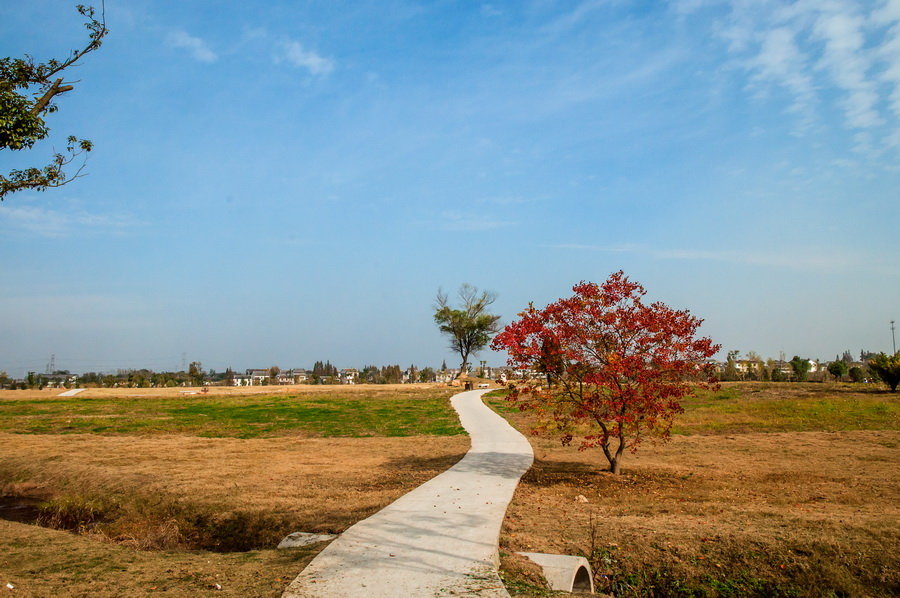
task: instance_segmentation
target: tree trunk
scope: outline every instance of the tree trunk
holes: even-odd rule
[[[619,435],[619,444],[614,455],[610,452],[608,444],[602,446],[603,451],[609,463],[609,467],[608,471],[616,475],[620,475],[621,458],[626,446],[626,442],[623,435]]]

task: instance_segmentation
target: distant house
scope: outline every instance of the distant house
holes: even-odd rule
[[[39,377],[46,388],[61,388],[67,385],[75,384],[77,379],[77,375],[67,374],[41,374]]]
[[[505,366],[491,368],[492,372],[491,378],[498,380],[503,383],[505,383],[513,377],[513,368],[506,366]]]
[[[270,371],[267,369],[246,369],[246,375],[250,380],[249,385],[263,385],[269,380],[270,376]]]
[[[359,373],[357,369],[353,368],[347,368],[340,370],[339,374],[340,382],[343,384],[357,384],[359,380]]]
[[[251,383],[251,378],[249,375],[236,372],[232,372],[232,386],[249,386]]]
[[[306,383],[309,377],[307,370],[300,368],[294,368],[289,371],[290,375],[293,380],[293,384],[301,384]]]
[[[764,362],[757,360],[742,359],[735,361],[735,367],[739,373],[744,374],[754,373],[759,372],[761,367],[764,367]]]
[[[441,383],[448,383],[457,378],[460,373],[460,369],[456,368],[449,369],[440,371],[435,373],[436,382]]]

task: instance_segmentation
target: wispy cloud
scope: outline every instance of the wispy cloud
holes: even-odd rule
[[[805,57],[796,44],[795,33],[784,26],[764,33],[760,42],[758,53],[744,63],[754,74],[756,81],[766,81],[782,85],[791,93],[793,100],[791,111],[801,115],[803,126],[808,125],[813,116],[815,97],[813,81],[809,75]]]
[[[167,43],[171,48],[185,49],[196,60],[201,62],[210,63],[214,62],[218,59],[218,55],[213,51],[203,39],[193,36],[182,30],[177,30],[170,33],[167,39]]]
[[[55,210],[33,206],[7,206],[0,206],[0,226],[7,227],[47,237],[61,238],[80,232],[123,232],[136,224],[130,216],[92,213],[73,205],[65,210]]]
[[[480,6],[482,15],[489,17],[495,17],[500,16],[504,13],[502,11],[492,4],[488,3],[484,3]]]
[[[501,206],[517,206],[535,203],[537,200],[534,198],[511,195],[509,196],[504,195],[502,196],[491,196],[479,198],[477,202],[481,204],[487,204]]]
[[[331,58],[324,57],[313,51],[305,48],[300,42],[292,40],[284,41],[279,44],[279,50],[275,58],[276,62],[286,62],[296,67],[306,69],[311,74],[315,76],[328,74],[334,70],[335,64]]]
[[[842,10],[820,14],[813,27],[813,32],[825,43],[820,63],[821,67],[828,70],[837,86],[846,92],[841,102],[849,126],[855,128],[869,128],[878,126],[883,123],[876,107],[879,98],[875,81],[870,76],[872,61],[868,53],[864,51],[865,37],[863,32],[864,20],[849,7]]]
[[[474,232],[492,230],[513,225],[515,223],[511,221],[499,220],[481,216],[476,214],[465,214],[453,211],[445,211],[440,214],[440,221],[443,229],[451,231],[465,231]]]
[[[568,11],[564,13],[549,23],[546,27],[547,31],[557,34],[563,33],[583,22],[592,13],[610,4],[609,0],[585,0],[576,4]]]
[[[782,252],[719,250],[673,249],[661,249],[629,244],[606,246],[599,245],[566,243],[548,246],[557,249],[603,252],[608,253],[630,253],[661,260],[698,261],[708,261],[747,265],[772,267],[801,270],[830,270],[848,268],[858,265],[856,260],[847,255],[828,252],[786,250]]]
[[[708,9],[712,11],[716,32],[727,45],[732,64],[749,73],[752,88],[761,93],[770,88],[780,88],[790,95],[790,111],[798,115],[797,127],[801,132],[820,119],[817,112],[824,116],[831,104],[842,114],[845,128],[853,132],[858,150],[876,153],[894,139],[900,142],[900,0],[884,0],[870,4],[844,0],[798,0],[790,3],[777,0],[677,0],[674,5],[676,12],[690,18]]]

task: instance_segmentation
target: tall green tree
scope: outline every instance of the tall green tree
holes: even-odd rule
[[[849,370],[848,364],[842,360],[837,360],[830,363],[827,367],[828,372],[838,380],[842,380],[843,376],[847,374]]]
[[[795,355],[789,363],[794,373],[795,381],[806,381],[811,365],[808,359],[805,359]]]
[[[737,363],[740,353],[738,350],[728,351],[726,362],[722,377],[722,380],[727,381],[736,381],[741,379],[741,375],[737,368]]]
[[[440,331],[450,339],[450,348],[461,355],[461,376],[468,370],[468,357],[486,347],[490,341],[492,335],[499,331],[500,316],[491,314],[488,310],[496,299],[496,294],[488,291],[480,291],[475,287],[466,283],[461,286],[458,292],[459,305],[455,307],[451,305],[447,294],[439,290],[436,299],[434,319]]]
[[[195,361],[189,364],[188,376],[191,386],[201,386],[203,383],[204,375],[201,362]]]
[[[900,350],[892,355],[881,353],[869,360],[868,364],[871,371],[890,387],[892,392],[896,392],[898,384],[900,384]]]
[[[39,64],[29,55],[19,58],[0,58],[0,150],[26,150],[49,135],[50,130],[45,122],[45,117],[59,109],[54,101],[57,96],[75,89],[73,83],[65,81],[62,74],[87,54],[99,48],[108,32],[102,15],[97,19],[93,6],[77,5],[77,12],[87,19],[85,25],[89,32],[88,41],[84,47],[71,51],[67,59],[61,60],[52,59]],[[32,167],[0,174],[0,202],[7,194],[28,189],[39,191],[60,186],[80,175],[85,163],[70,177],[63,170],[81,155],[91,151],[92,142],[69,135],[65,153],[55,153],[49,164],[43,167]]]

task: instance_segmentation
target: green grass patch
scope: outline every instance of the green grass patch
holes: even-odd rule
[[[835,431],[866,430],[900,430],[900,402],[891,394],[878,391],[847,391],[845,386],[824,384],[810,385],[769,383],[771,384],[737,384],[725,387],[718,391],[704,391],[683,401],[685,413],[677,418],[672,432],[676,434],[716,434],[754,432]]]
[[[758,432],[834,431],[871,430],[900,430],[900,395],[861,385],[808,383],[749,383],[726,383],[717,391],[699,391],[696,396],[688,397],[681,402],[686,412],[676,417],[672,433],[681,435],[702,434],[725,434]],[[515,404],[505,399],[508,392],[504,389],[486,394],[486,403],[502,415],[513,415],[520,411]],[[527,425],[529,414],[525,411],[523,425]]]
[[[0,432],[50,434],[87,433],[105,435],[180,434],[207,437],[256,438],[299,434],[305,436],[328,437],[400,436],[423,435],[455,435],[464,433],[448,400],[453,393],[444,389],[428,389],[415,392],[366,394],[341,392],[291,395],[203,396],[152,398],[86,398],[78,397],[0,401]]]

